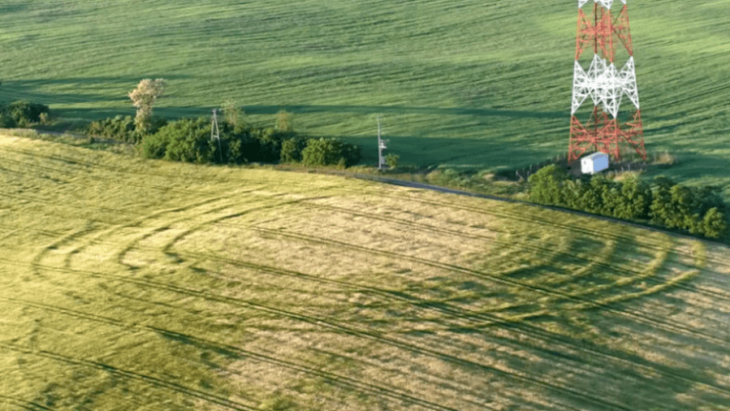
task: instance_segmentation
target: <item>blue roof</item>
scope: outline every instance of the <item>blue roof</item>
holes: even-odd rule
[[[600,152],[597,152],[585,157],[584,158],[584,159],[588,159],[595,160],[595,159],[604,157],[608,157],[608,154]]]

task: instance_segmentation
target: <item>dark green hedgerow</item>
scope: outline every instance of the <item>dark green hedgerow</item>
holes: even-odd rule
[[[327,165],[338,165],[348,166],[356,164],[360,158],[360,148],[337,139],[304,139],[291,130],[278,127],[255,128],[243,123],[232,125],[227,122],[220,124],[220,140],[211,138],[211,130],[210,119],[203,117],[198,118],[187,118],[170,122],[159,129],[155,134],[144,136],[141,141],[141,152],[144,157],[197,163],[240,164],[251,162],[273,163],[278,161],[288,163],[301,162],[306,165],[318,166]]]
[[[670,179],[662,176],[656,178],[652,185],[646,184],[633,175],[623,182],[612,181],[601,175],[593,176],[587,185],[579,180],[572,180],[565,171],[553,165],[543,168],[529,178],[530,187],[529,198],[535,203],[565,207],[596,214],[629,220],[647,221],[652,224],[672,229],[677,229],[711,238],[720,238],[728,234],[727,205],[723,202],[719,189],[714,187],[687,187],[678,185]]]
[[[43,104],[32,102],[25,100],[19,100],[13,102],[6,106],[0,104],[0,127],[4,128],[27,127],[32,124],[41,122],[42,115],[48,116],[51,113],[49,107]]]
[[[146,134],[141,133],[135,130],[135,119],[131,116],[123,116],[119,115],[112,118],[108,118],[91,122],[86,129],[87,136],[92,137],[99,137],[127,143],[131,143],[135,144],[140,142]],[[150,128],[148,134],[154,134],[161,128],[165,126],[168,122],[164,117],[153,117],[150,121]]]

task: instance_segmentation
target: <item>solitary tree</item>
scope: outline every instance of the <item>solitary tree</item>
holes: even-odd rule
[[[151,128],[152,111],[153,106],[157,99],[162,96],[166,83],[164,79],[143,79],[138,85],[136,89],[129,93],[129,96],[137,110],[135,121],[136,131],[145,135]]]

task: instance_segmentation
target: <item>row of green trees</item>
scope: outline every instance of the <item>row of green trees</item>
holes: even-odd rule
[[[211,135],[211,121],[207,118],[186,118],[169,122],[153,115],[153,105],[164,94],[166,83],[164,79],[145,79],[128,95],[137,111],[135,118],[118,116],[92,122],[86,130],[89,136],[106,138],[139,145],[144,157],[199,163],[240,164],[250,162],[279,162],[293,163],[298,162],[313,166],[329,165],[350,166],[360,161],[360,147],[346,143],[338,139],[326,138],[313,139],[301,137],[293,131],[291,114],[284,111],[277,113],[274,127],[254,127],[244,123],[244,113],[238,109],[233,101],[226,101],[223,105],[224,122],[220,126],[219,138],[213,139]]]
[[[251,162],[263,162],[268,163],[281,162],[292,163],[299,162],[311,166],[338,165],[345,167],[356,164],[360,159],[360,147],[333,138],[306,139],[286,127],[276,127],[256,128],[244,123],[235,125],[225,122],[220,125],[220,139],[211,139],[211,122],[208,117],[199,118],[185,118],[169,122],[154,133],[143,137],[140,146],[141,154],[148,158],[153,158],[196,163],[241,164]]]
[[[717,187],[688,187],[678,185],[669,178],[662,176],[655,178],[652,184],[643,183],[635,175],[631,175],[622,182],[611,180],[602,175],[594,175],[588,183],[571,179],[565,171],[554,164],[541,169],[529,178],[530,189],[529,194],[530,200],[537,203],[565,207],[596,214],[630,220],[648,221],[652,224],[672,229],[677,229],[712,238],[719,238],[728,234],[727,208]]]

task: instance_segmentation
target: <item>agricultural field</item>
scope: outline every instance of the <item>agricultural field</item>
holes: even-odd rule
[[[208,167],[140,159],[22,138],[0,137],[0,410],[439,410],[718,410],[730,407],[730,254],[726,247],[529,206],[384,185],[336,177],[253,168]]]
[[[365,146],[365,163],[376,163],[375,116],[382,113],[385,133],[403,163],[472,168],[515,168],[542,161],[567,150],[576,20],[576,0],[510,1],[445,0],[396,2],[380,0],[178,1],[121,0],[117,1],[9,0],[0,5],[0,101],[26,98],[46,103],[62,117],[88,119],[133,112],[126,96],[142,77],[169,79],[169,95],[160,102],[159,115],[176,116],[205,114],[229,98],[244,106],[252,121],[263,121],[283,107],[295,114],[295,129],[313,135],[340,136]],[[720,184],[730,197],[730,177],[726,165],[730,157],[730,125],[727,94],[730,84],[730,0],[696,2],[670,1],[629,1],[629,6],[647,146],[650,153],[667,150],[682,163],[662,172],[690,184]]]

